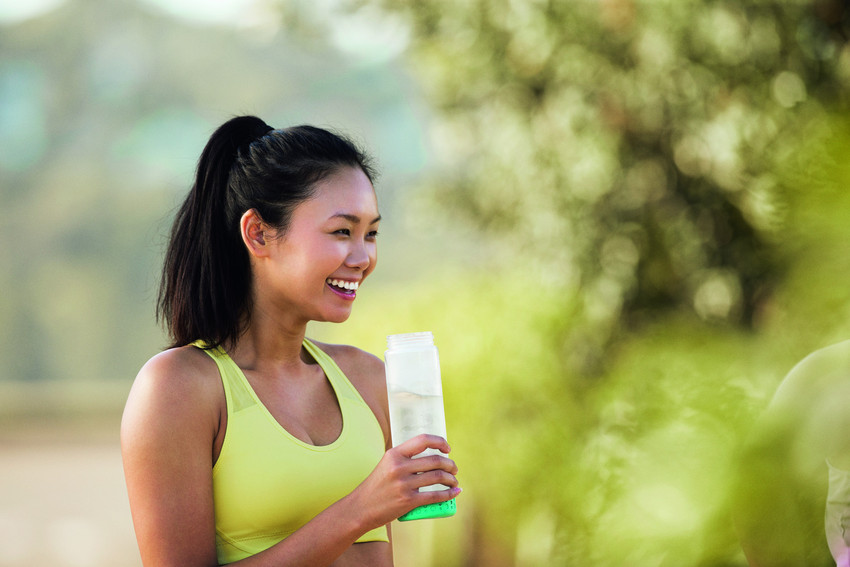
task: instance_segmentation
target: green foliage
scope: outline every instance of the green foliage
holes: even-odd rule
[[[648,3],[637,3],[629,33],[608,43],[599,38],[598,3],[505,3],[500,14],[494,3],[408,3],[414,27],[413,58],[441,111],[435,131],[447,165],[436,196],[442,210],[461,208],[504,256],[485,265],[486,276],[471,273],[409,285],[374,302],[367,295],[344,340],[383,349],[374,334],[431,329],[441,347],[451,440],[466,491],[459,502],[468,539],[464,553],[469,565],[745,565],[731,516],[740,447],[782,377],[803,355],[849,334],[846,243],[850,235],[847,191],[850,128],[829,111],[845,68],[818,37],[822,58],[814,58],[806,34],[817,28],[805,5],[661,4],[670,14]],[[529,30],[530,22],[510,10],[546,15],[575,6],[575,20],[551,18],[575,33],[562,43],[577,56],[550,59],[577,68],[550,88],[574,91],[568,105],[516,95],[521,73],[509,73],[511,41]],[[620,62],[644,35],[667,37],[675,64],[641,78],[640,65]],[[625,123],[610,127],[596,95],[612,84]],[[638,302],[640,285],[670,291],[671,303]],[[569,180],[584,159],[604,164],[584,185]],[[811,540],[808,556],[828,561],[823,537]],[[690,90],[657,88],[676,77],[689,77]],[[665,117],[654,131],[641,122],[654,108]],[[795,86],[789,67],[804,85],[807,99],[791,102]],[[628,101],[642,92],[659,106]],[[581,361],[599,359],[591,378]],[[455,525],[439,532],[441,538],[457,538]],[[718,34],[697,28],[707,17]],[[745,47],[724,36],[737,30]],[[621,331],[637,316],[645,324]]]
[[[802,123],[819,117],[822,105],[846,104],[850,59],[845,48],[847,10],[836,2],[800,3],[665,2],[618,0],[603,2],[522,2],[495,0],[484,2],[382,2],[383,7],[406,15],[412,29],[410,60],[439,114],[433,131],[443,169],[432,183],[439,205],[462,213],[464,219],[507,239],[521,256],[529,251],[570,289],[580,285],[590,344],[603,347],[621,325],[633,325],[670,309],[696,312],[702,319],[751,326],[783,268],[773,244],[787,206],[779,190],[775,168]]]

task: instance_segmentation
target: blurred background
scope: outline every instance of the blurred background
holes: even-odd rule
[[[313,337],[354,344],[382,356],[386,334],[431,329],[441,352],[449,437],[465,489],[456,518],[395,525],[398,566],[746,566],[730,515],[737,452],[785,373],[808,352],[850,337],[850,116],[850,7],[846,1],[479,0],[474,2],[395,0],[1,0],[0,5],[0,403],[0,566],[140,566],[122,476],[118,438],[121,410],[136,371],[167,342],[153,315],[159,267],[172,214],[189,186],[197,158],[211,131],[234,114],[255,113],[277,127],[309,122],[348,133],[369,148],[382,172],[376,186],[382,211],[380,267],[360,292],[352,319],[342,325],[314,325]],[[811,565],[830,565],[826,544],[815,540]]]

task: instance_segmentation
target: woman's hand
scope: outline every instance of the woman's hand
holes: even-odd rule
[[[358,508],[362,510],[371,529],[388,523],[418,506],[451,500],[461,492],[456,476],[458,470],[454,461],[441,455],[431,455],[413,458],[428,449],[434,449],[446,454],[450,453],[450,448],[446,440],[439,436],[423,434],[415,437],[387,451],[372,473],[359,485],[351,495],[358,503]],[[450,488],[444,490],[419,492],[419,488],[434,484],[441,484]]]

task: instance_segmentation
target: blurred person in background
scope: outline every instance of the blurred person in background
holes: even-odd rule
[[[134,526],[145,566],[280,565],[392,566],[390,522],[416,506],[449,500],[458,494],[455,463],[440,455],[412,459],[426,448],[450,451],[444,438],[422,435],[391,449],[383,361],[354,347],[318,343],[305,338],[308,321],[343,322],[349,317],[358,288],[375,267],[377,230],[380,218],[368,158],[348,140],[310,125],[276,130],[255,117],[244,116],[227,121],[212,135],[201,156],[194,185],[176,216],[164,264],[157,311],[170,333],[171,347],[150,359],[137,376],[125,408],[121,431],[123,461]],[[438,482],[448,486],[447,490],[420,493],[417,488]]]
[[[797,364],[783,380],[745,448],[741,462],[735,505],[736,523],[749,564],[754,567],[827,566],[850,567],[850,404],[850,340],[814,352]]]

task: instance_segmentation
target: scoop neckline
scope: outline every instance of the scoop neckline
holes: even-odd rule
[[[343,442],[347,432],[347,422],[341,395],[336,380],[332,379],[325,364],[320,360],[321,356],[316,356],[316,351],[326,356],[330,356],[310,341],[305,338],[302,344],[320,367],[333,390],[341,416],[342,426],[339,434],[334,441],[325,445],[317,445],[309,443],[297,437],[290,432],[278,421],[259,397],[247,378],[243,371],[222,347],[218,347],[237,371],[239,377],[251,396],[267,419],[281,432],[289,439],[295,443],[307,449],[315,451],[328,451],[336,448]]]

